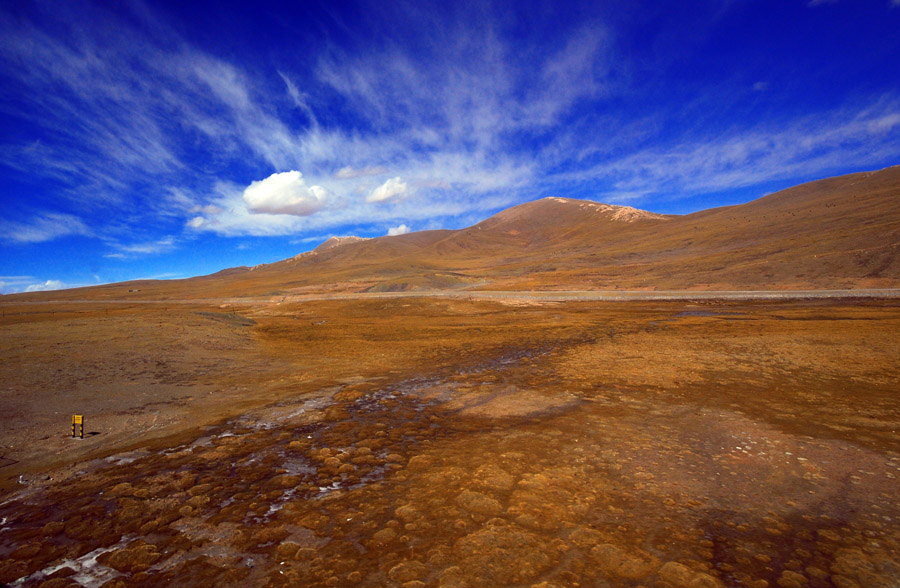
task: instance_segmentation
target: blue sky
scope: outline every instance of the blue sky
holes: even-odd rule
[[[743,202],[807,180],[900,164],[900,0],[742,0],[542,2],[136,2],[2,2],[0,10],[0,293],[153,278],[189,277],[233,266],[273,262],[312,248],[331,235],[377,236],[428,229],[466,227],[505,207],[547,196],[585,198],[671,214]]]

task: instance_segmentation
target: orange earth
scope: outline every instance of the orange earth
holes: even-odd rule
[[[0,583],[15,586],[211,586],[584,587],[588,586],[845,588],[900,586],[900,345],[900,299],[759,301],[547,301],[532,299],[405,298],[288,302],[110,304],[99,301],[40,304],[4,296],[0,324],[0,455]],[[86,439],[70,438],[70,416],[85,414]]]

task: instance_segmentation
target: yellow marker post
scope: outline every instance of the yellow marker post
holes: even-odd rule
[[[83,439],[84,437],[84,430],[83,415],[72,415],[72,437],[74,438],[77,436]]]

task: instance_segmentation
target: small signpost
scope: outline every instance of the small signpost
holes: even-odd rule
[[[84,428],[83,415],[72,415],[72,436],[73,438],[77,437],[84,438]]]

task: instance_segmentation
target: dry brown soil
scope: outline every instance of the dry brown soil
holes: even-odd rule
[[[847,588],[900,586],[900,345],[900,300],[736,302],[598,302],[481,301],[410,298],[271,304],[236,309],[207,304],[4,306],[0,327],[0,446],[0,582],[15,586],[221,586],[578,587],[587,586]],[[85,413],[88,436],[83,440],[68,437],[69,416]]]

